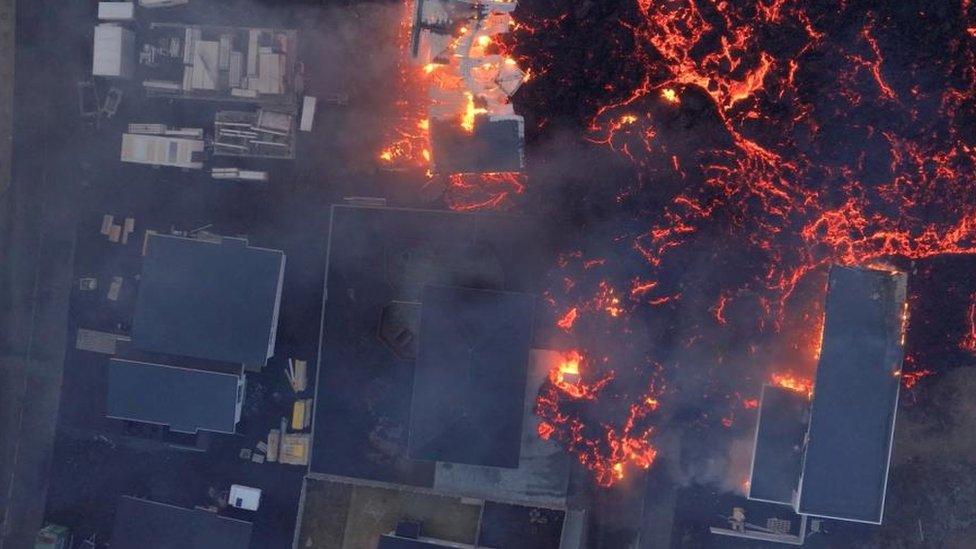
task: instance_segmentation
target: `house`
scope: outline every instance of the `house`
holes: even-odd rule
[[[802,463],[809,405],[806,395],[786,388],[766,384],[762,390],[749,486],[749,499],[791,505],[795,494]]]
[[[247,549],[250,544],[252,523],[218,515],[210,510],[190,509],[129,496],[121,496],[117,509],[111,541],[111,549]]]
[[[106,403],[106,417],[168,426],[172,431],[193,434],[201,430],[233,434],[240,419],[245,386],[245,375],[224,373],[114,358],[109,361]]]
[[[132,328],[132,347],[146,352],[189,357],[244,365],[248,370],[260,370],[274,351],[286,256],[280,251],[250,246],[246,239],[224,237],[208,240],[151,233],[147,238]]]
[[[201,139],[156,135],[125,133],[122,137],[120,160],[124,162],[144,164],[155,166],[165,166],[189,169],[199,169],[203,168],[204,150],[204,141]]]
[[[231,27],[158,22],[151,24],[141,37],[144,62],[142,83],[148,95],[159,96],[272,105],[285,112],[297,113],[298,97],[295,84],[300,77],[298,59],[298,35],[296,30],[265,28]]]

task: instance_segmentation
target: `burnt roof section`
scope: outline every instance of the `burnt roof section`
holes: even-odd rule
[[[237,422],[237,404],[239,376],[222,373],[125,360],[113,358],[109,361],[106,403],[106,415],[112,418],[167,425],[174,431],[194,434],[199,430],[233,433]]]
[[[249,547],[252,527],[250,522],[220,516],[212,512],[169,505],[129,496],[122,496],[119,501],[111,542],[112,549],[245,549]]]
[[[524,167],[523,156],[523,123],[514,119],[491,120],[487,115],[479,115],[475,120],[473,131],[467,132],[455,119],[443,120],[431,119],[431,136],[432,156],[435,169],[440,173],[461,173],[510,172],[519,171]]]
[[[511,468],[518,467],[529,350],[531,343],[534,297],[528,294],[428,285],[423,291],[419,350],[414,376],[408,456],[415,459]]]
[[[907,277],[904,273],[833,266],[829,276],[822,351],[816,375],[814,394],[797,511],[806,514],[873,523],[881,523],[900,382],[899,373],[903,355],[902,336]]]
[[[251,247],[241,238],[224,238],[219,242],[164,235],[152,235],[148,238],[132,329],[133,345],[144,351],[244,364],[254,368],[263,367],[274,346],[285,259],[282,251]]]
[[[792,505],[794,493],[797,488],[803,455],[803,441],[806,431],[806,415],[809,402],[805,395],[784,388],[766,385],[762,392],[749,487],[749,499]]]

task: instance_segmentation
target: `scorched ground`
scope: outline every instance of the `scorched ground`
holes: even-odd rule
[[[505,194],[505,201],[542,189],[542,202],[565,205],[557,215],[578,225],[576,242],[563,250],[554,266],[547,296],[555,331],[564,335],[565,359],[538,396],[539,435],[560,442],[606,486],[627,476],[627,470],[651,467],[657,455],[656,432],[666,428],[733,427],[739,415],[753,411],[762,382],[772,382],[808,393],[819,350],[826,269],[831,263],[913,271],[916,284],[911,291],[904,385],[909,389],[947,360],[969,362],[976,330],[970,297],[976,289],[965,275],[933,287],[933,270],[969,271],[976,248],[976,68],[976,11],[969,0],[929,2],[640,0],[599,1],[521,0],[513,15],[514,26],[498,46],[532,77],[514,96],[515,108],[526,119],[528,179]],[[578,192],[544,182],[563,160],[550,144],[569,132],[591,150],[605,150],[606,166],[591,169],[589,186],[613,192]],[[933,294],[958,296],[950,308],[932,307]],[[465,209],[499,206],[501,200],[488,199],[459,205]]]

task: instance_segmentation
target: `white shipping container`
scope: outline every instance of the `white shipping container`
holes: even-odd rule
[[[153,135],[125,134],[122,140],[121,161],[161,166],[169,166],[198,169],[203,168],[203,162],[194,158],[194,155],[202,155],[204,148],[204,142],[200,140]]]
[[[104,1],[98,3],[98,19],[105,21],[126,21],[133,20],[135,15],[135,4],[132,2],[126,2]]]

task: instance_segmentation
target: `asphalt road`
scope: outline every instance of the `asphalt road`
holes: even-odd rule
[[[59,40],[77,39],[77,29],[61,29],[50,15],[54,3],[19,2],[16,12],[16,78],[14,97],[12,182],[0,205],[2,270],[0,294],[0,417],[0,509],[0,547],[25,547],[32,540],[43,517],[47,470],[51,453],[59,398],[65,331],[65,320],[73,242],[76,169],[71,158],[51,153],[72,146],[72,125],[67,94],[50,93],[77,79],[81,64],[72,54],[57,47]],[[63,16],[69,16],[82,5],[58,4]]]

